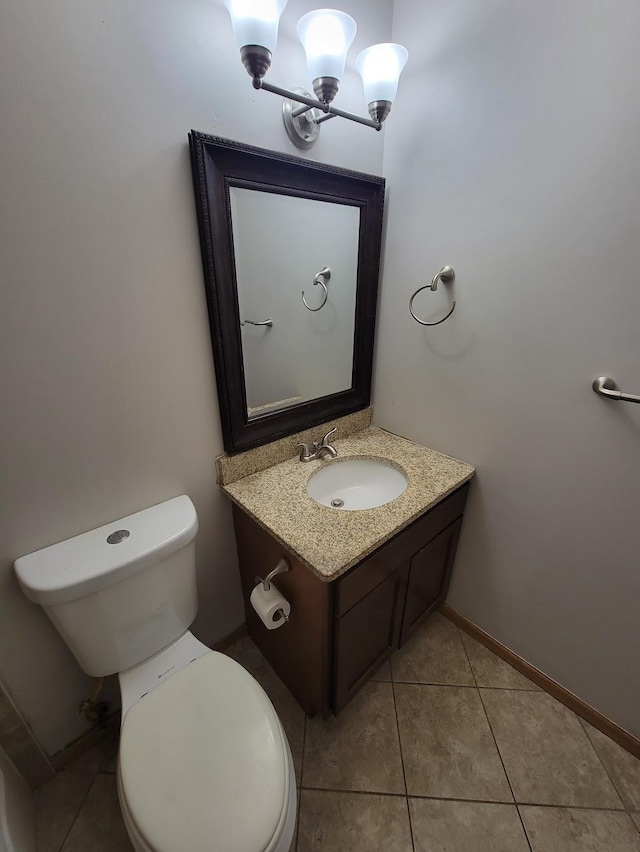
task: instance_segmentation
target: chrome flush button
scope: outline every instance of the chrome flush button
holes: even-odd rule
[[[109,535],[106,540],[108,544],[119,544],[130,536],[130,531],[123,529],[114,532]]]

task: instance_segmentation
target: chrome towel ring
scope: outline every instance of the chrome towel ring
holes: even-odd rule
[[[314,286],[320,284],[324,291],[323,299],[319,307],[315,308],[310,307],[305,298],[304,289],[302,292],[302,300],[305,306],[309,311],[316,312],[322,309],[326,303],[328,296],[328,290],[326,284],[331,278],[331,269],[328,267],[324,267],[323,269],[314,275],[313,282]]]
[[[455,299],[450,310],[441,320],[433,322],[427,322],[420,319],[413,311],[413,302],[416,296],[423,290],[428,288],[432,291],[436,291],[439,279],[446,284],[454,280],[455,276],[453,268],[446,264],[433,278],[430,285],[424,285],[420,287],[414,292],[409,301],[409,310],[412,317],[420,324],[426,326],[435,326],[442,323],[449,318],[455,309],[456,303]]]

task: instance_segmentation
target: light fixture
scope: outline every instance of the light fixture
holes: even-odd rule
[[[355,37],[357,27],[355,22],[348,14],[332,9],[319,9],[303,16],[299,21],[297,27],[298,36],[305,50],[308,69],[316,96],[322,103],[330,103],[337,93],[341,79],[344,73],[347,53]]]
[[[300,87],[290,90],[269,84],[263,79],[270,66],[277,41],[278,23],[288,0],[225,0],[243,63],[253,80],[253,86],[284,97],[283,118],[288,135],[294,144],[302,148],[309,148],[319,135],[321,124],[332,117],[339,116],[379,130],[389,113],[397,92],[399,76],[407,61],[408,51],[399,44],[376,44],[361,52],[356,59],[356,66],[362,77],[370,118],[365,118],[332,106],[344,72],[347,53],[355,37],[357,23],[348,15],[336,9],[319,9],[305,14],[298,22],[297,32],[306,54],[308,68],[316,98]]]
[[[362,78],[364,86],[365,98],[372,119],[382,122],[389,113],[397,92],[399,77],[406,64],[408,57],[408,50],[399,44],[387,43],[381,43],[370,47],[362,51],[356,59],[356,66]]]

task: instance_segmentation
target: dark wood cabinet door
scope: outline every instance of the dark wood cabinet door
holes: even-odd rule
[[[336,714],[346,705],[374,671],[391,653],[398,645],[409,566],[408,562],[391,574],[341,617],[335,619],[334,652],[334,688],[333,709]]]
[[[401,646],[415,632],[435,607],[445,599],[447,593],[462,523],[462,517],[459,517],[412,557],[410,567],[400,641]]]

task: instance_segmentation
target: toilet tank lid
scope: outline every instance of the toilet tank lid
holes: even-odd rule
[[[123,580],[165,559],[191,542],[199,529],[195,507],[188,496],[182,495],[80,535],[18,558],[14,565],[18,580],[27,597],[40,605],[49,606],[69,602],[105,588]]]

